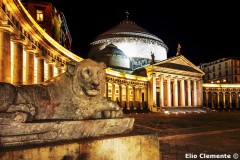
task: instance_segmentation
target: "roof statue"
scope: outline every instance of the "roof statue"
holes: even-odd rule
[[[181,54],[180,49],[181,51],[181,46],[178,42],[177,52],[176,56],[182,55]]]
[[[151,52],[151,59],[152,59],[150,63],[151,65],[155,63],[155,56],[153,52]]]

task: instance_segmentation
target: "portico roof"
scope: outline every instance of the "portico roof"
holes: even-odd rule
[[[145,76],[145,78],[148,74],[146,73],[149,71],[154,72],[158,72],[176,74],[180,74],[196,76],[200,77],[204,75],[205,73],[192,63],[183,56],[181,55],[180,55],[155,63],[156,64],[146,66],[142,68],[136,69],[132,74],[140,76]]]

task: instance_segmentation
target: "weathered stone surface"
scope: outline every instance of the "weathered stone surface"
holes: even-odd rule
[[[92,137],[100,137],[108,135],[112,135],[124,133],[127,133],[131,131],[134,123],[134,118],[121,118],[117,119],[99,119],[91,120],[69,121],[42,122],[36,123],[20,123],[0,124],[0,147],[17,146],[27,145],[32,144],[39,144],[49,142],[56,142],[60,141],[80,139]]]
[[[68,62],[66,72],[41,84],[25,85],[15,85],[8,83],[4,83],[0,82],[0,122],[6,123],[19,122],[23,122],[42,119],[63,119],[74,120],[98,118],[118,118],[123,116],[122,111],[118,104],[104,97],[106,73],[105,72],[105,64],[96,62],[90,59],[86,59],[80,62]]]
[[[0,152],[0,160],[20,160],[18,159],[26,160],[63,160],[67,159],[76,160],[160,160],[160,154],[159,143],[158,138],[156,134],[149,134],[147,135],[135,135],[121,136],[98,138],[93,138],[82,141],[77,141],[70,143],[59,144],[51,145],[45,145],[42,147],[29,147],[27,148],[21,147],[21,149],[15,149],[10,151]]]

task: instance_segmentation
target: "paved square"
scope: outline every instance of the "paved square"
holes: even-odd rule
[[[135,122],[133,130],[133,133],[139,134],[154,133],[158,135],[159,139],[160,149],[161,155],[160,160],[170,160],[193,159],[220,159],[218,158],[200,158],[200,153],[202,157],[211,154],[217,155],[230,154],[231,158],[229,159],[233,159],[233,153],[237,157],[234,159],[239,159],[235,153],[240,154],[240,111],[227,111],[223,112],[192,113],[194,114],[180,114],[168,115],[160,113],[140,114],[127,114],[126,117],[135,117]]]

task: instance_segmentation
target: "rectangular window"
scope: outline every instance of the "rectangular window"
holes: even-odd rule
[[[226,61],[225,63],[225,69],[229,68],[228,67],[228,63]]]
[[[37,9],[36,12],[36,20],[42,22],[44,21],[44,11],[42,10]]]

